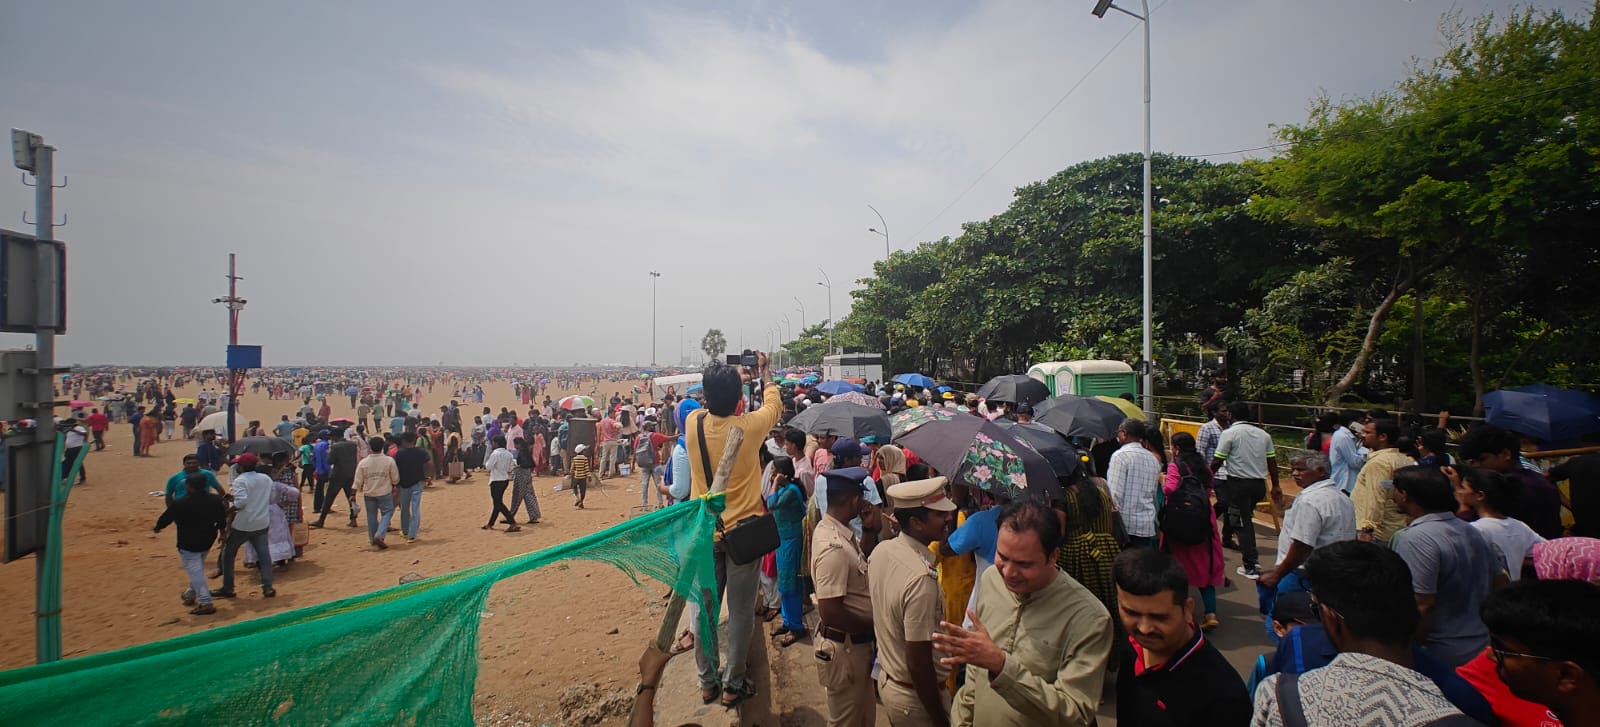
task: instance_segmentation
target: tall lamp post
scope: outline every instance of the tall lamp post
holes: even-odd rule
[[[868,227],[869,231],[881,235],[885,243],[885,259],[886,271],[891,255],[890,240],[887,223],[881,213],[872,204],[867,205],[879,218],[882,229]],[[892,356],[892,339],[889,328],[890,322],[886,320],[885,325],[886,349],[884,359],[885,369],[890,366],[889,360]]]
[[[658,272],[650,270],[649,274],[652,278],[652,345],[651,366],[656,366],[657,335],[656,314],[656,289],[657,279],[662,275]]]
[[[817,283],[827,289],[828,305],[828,350],[830,354],[834,353],[834,340],[833,336],[834,322],[831,307],[831,281],[826,273],[819,265],[818,270],[822,275],[824,280]]]
[[[797,311],[801,314],[802,332],[806,329],[804,302],[796,295],[794,298],[798,306]]]
[[[1142,22],[1144,27],[1144,85],[1143,89],[1144,121],[1143,214],[1143,239],[1142,262],[1143,291],[1142,310],[1142,375],[1144,410],[1154,411],[1152,331],[1152,187],[1151,116],[1151,50],[1148,0],[1140,0],[1142,14],[1136,14],[1115,4],[1114,0],[1098,0],[1091,12],[1097,17],[1103,18],[1107,10],[1115,9]]]

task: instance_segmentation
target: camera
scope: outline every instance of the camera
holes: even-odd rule
[[[727,354],[726,359],[727,364],[731,365],[748,367],[752,368],[758,365],[759,359],[755,351],[747,349],[738,354]]]

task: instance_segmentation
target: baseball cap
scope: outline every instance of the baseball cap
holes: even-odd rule
[[[1273,607],[1271,616],[1273,621],[1289,625],[1300,623],[1316,623],[1318,618],[1312,607],[1311,593],[1304,591],[1292,591],[1278,596]]]
[[[238,456],[235,460],[235,464],[242,470],[251,470],[257,467],[259,463],[259,458],[257,454],[247,452]]]
[[[830,449],[830,453],[836,457],[847,457],[856,456],[865,457],[872,453],[855,439],[850,437],[841,437],[834,442]]]

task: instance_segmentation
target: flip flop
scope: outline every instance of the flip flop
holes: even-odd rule
[[[694,637],[692,631],[685,629],[678,637],[671,649],[670,654],[675,655],[687,652],[693,649],[694,645]]]
[[[739,704],[755,695],[755,690],[747,684],[745,687],[739,690],[723,689],[719,704],[725,708],[734,708]]]

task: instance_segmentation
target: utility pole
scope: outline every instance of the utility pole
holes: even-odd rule
[[[656,366],[656,338],[657,334],[656,303],[656,289],[657,279],[662,275],[658,272],[650,270],[649,274],[652,278],[652,352],[650,360],[652,367]]]
[[[229,352],[238,344],[238,327],[239,315],[247,301],[237,296],[237,282],[243,278],[236,275],[236,255],[230,252],[228,273],[225,277],[229,280],[229,288],[227,297],[213,299],[213,303],[224,303],[228,311],[229,333]],[[242,389],[243,369],[237,369],[230,366],[228,373],[227,420],[227,438],[230,443],[236,440],[236,419],[237,399]]]
[[[33,306],[33,321],[18,321],[17,332],[35,332],[35,342],[30,364],[6,373],[17,377],[16,408],[29,411],[35,423],[30,443],[5,444],[17,477],[9,485],[20,496],[26,490],[35,509],[25,512],[8,512],[6,558],[11,561],[29,552],[35,555],[36,589],[36,660],[40,663],[56,661],[61,658],[61,610],[60,577],[62,554],[60,533],[66,498],[72,483],[72,471],[58,473],[57,431],[54,413],[56,404],[54,338],[65,326],[61,272],[65,266],[54,240],[53,191],[53,155],[55,148],[45,143],[40,135],[12,128],[13,165],[35,177],[35,255],[32,262],[16,261],[32,267],[23,277],[34,286],[32,301],[16,300],[9,303],[17,307]],[[30,521],[32,537],[20,537]],[[20,298],[26,297],[25,288],[11,294]],[[29,501],[19,496],[18,503]]]
[[[832,314],[831,304],[832,300],[831,289],[831,281],[825,271],[819,265],[818,269],[826,282],[820,281],[817,284],[826,288],[828,300],[828,352],[830,355],[834,353],[834,346],[833,331],[835,323]]]
[[[879,217],[882,230],[874,228],[869,228],[869,232],[877,233],[884,238],[885,246],[885,272],[887,273],[891,254],[889,230],[886,221],[880,212],[872,205],[866,205]],[[891,321],[885,320],[886,351],[882,363],[887,370],[890,366],[890,360],[892,356],[892,338],[890,332]]]

